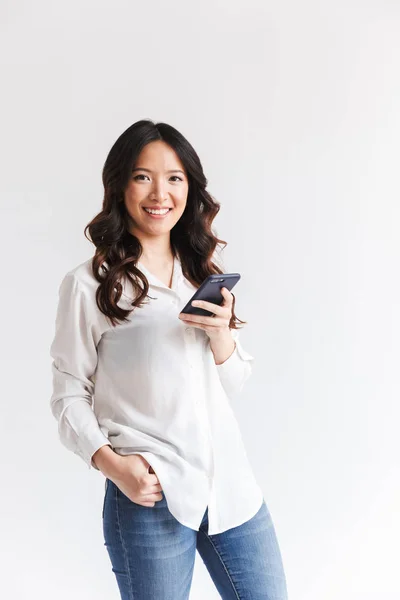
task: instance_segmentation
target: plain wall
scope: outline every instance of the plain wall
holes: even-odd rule
[[[93,255],[93,247],[83,236],[83,227],[100,210],[102,199],[101,171],[110,146],[127,127],[141,118],[165,121],[179,129],[197,149],[209,181],[208,190],[223,206],[213,225],[217,234],[229,243],[223,254],[229,268],[243,275],[236,291],[238,317],[249,321],[241,335],[244,347],[255,357],[253,373],[234,407],[251,461],[274,522],[284,561],[290,600],[394,600],[400,597],[397,561],[400,527],[399,444],[397,431],[399,420],[400,297],[399,268],[400,5],[388,0],[286,1],[121,2],[71,0],[64,4],[41,0],[34,3],[10,1],[1,5],[1,202],[2,280],[1,525],[1,586],[10,600],[118,600],[119,594],[102,536],[103,476],[64,448],[57,438],[57,424],[50,412],[51,378],[49,348],[53,335],[59,283],[66,272]],[[215,599],[219,597],[201,560],[197,555],[191,600]]]

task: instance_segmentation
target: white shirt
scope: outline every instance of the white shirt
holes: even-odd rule
[[[208,505],[209,534],[217,534],[243,523],[256,514],[263,500],[263,494],[253,474],[230,400],[238,395],[251,372],[252,356],[244,350],[238,338],[238,330],[230,330],[237,347],[223,364],[216,365],[207,334],[202,330],[185,324],[177,317],[196,289],[183,275],[180,260],[175,257],[171,289],[159,280],[139,261],[136,266],[148,277],[150,302],[132,311],[128,321],[113,327],[96,305],[95,294],[98,283],[91,272],[91,258],[68,272],[60,284],[55,333],[50,352],[52,357],[53,391],[50,402],[53,415],[57,419],[60,439],[64,446],[82,458],[89,467],[97,468],[91,457],[102,445],[109,444],[118,455],[141,454],[153,468],[157,475],[171,513],[183,525],[198,531]],[[134,296],[132,284],[126,281],[119,304],[127,309]]]

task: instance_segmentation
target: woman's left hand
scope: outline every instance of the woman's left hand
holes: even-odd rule
[[[221,305],[202,300],[193,301],[192,305],[196,307],[204,309],[214,313],[214,316],[195,315],[184,313],[179,313],[179,318],[186,324],[204,330],[210,339],[217,339],[226,335],[230,330],[229,326],[232,315],[233,296],[227,288],[222,287],[221,292],[224,299]]]

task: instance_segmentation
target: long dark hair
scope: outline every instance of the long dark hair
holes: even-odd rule
[[[209,274],[223,274],[220,267],[211,260],[218,243],[225,247],[228,243],[213,235],[212,224],[221,207],[206,190],[207,181],[198,155],[183,135],[172,126],[162,122],[156,123],[150,120],[144,119],[136,122],[123,132],[111,148],[104,165],[102,175],[104,194],[102,209],[86,226],[84,230],[85,237],[95,245],[96,250],[92,260],[92,271],[99,284],[96,293],[96,300],[99,310],[108,317],[113,327],[120,321],[127,321],[130,313],[145,302],[148,295],[149,286],[147,278],[136,266],[142,252],[142,246],[138,238],[128,230],[128,215],[124,201],[124,191],[128,184],[138,157],[145,145],[151,142],[161,140],[173,148],[184,166],[189,182],[188,196],[185,209],[181,217],[170,232],[170,241],[173,254],[179,256],[184,276],[197,288]],[[126,279],[131,283],[136,295],[131,304],[132,309],[125,309],[118,305],[123,289],[122,281]],[[234,312],[235,300],[234,296],[230,328],[237,329],[236,322],[247,323],[237,318]],[[139,279],[143,285],[138,284]]]

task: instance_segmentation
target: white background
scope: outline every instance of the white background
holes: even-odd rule
[[[286,572],[290,600],[399,600],[398,541],[400,533],[399,426],[400,291],[399,276],[400,3],[388,0],[288,1],[121,2],[73,0],[67,2],[1,2],[1,239],[2,243],[1,448],[1,588],[7,600],[117,600],[119,595],[101,533],[104,478],[58,443],[56,422],[50,412],[51,379],[49,349],[53,334],[58,286],[65,272],[93,255],[93,247],[83,236],[83,227],[100,210],[102,198],[101,170],[108,152],[119,134],[141,117],[169,123],[184,133],[200,155],[212,195],[223,205],[214,225],[218,236],[230,243],[223,254],[230,270],[243,274],[236,291],[238,316],[249,322],[242,334],[243,345],[255,358],[253,374],[234,406],[252,464],[276,527]],[[219,597],[198,555],[190,600],[215,599]]]

